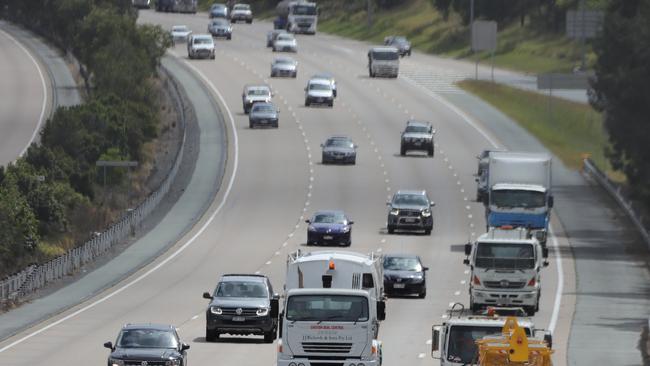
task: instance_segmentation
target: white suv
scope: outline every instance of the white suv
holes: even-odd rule
[[[206,58],[215,59],[215,48],[214,41],[212,36],[208,34],[199,34],[195,35],[190,35],[187,46],[188,54],[188,58],[192,59],[199,58]]]
[[[325,104],[329,106],[329,107],[333,107],[334,99],[334,93],[331,81],[328,79],[314,78],[310,79],[305,89],[305,106],[310,106],[313,104]]]

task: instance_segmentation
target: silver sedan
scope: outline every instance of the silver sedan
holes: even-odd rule
[[[296,78],[297,74],[297,70],[298,62],[292,58],[288,57],[278,57],[273,60],[271,66],[271,77],[280,77],[282,76]]]

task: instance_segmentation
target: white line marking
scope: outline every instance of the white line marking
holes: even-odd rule
[[[0,32],[8,38],[14,43],[28,56],[31,61],[36,67],[41,81],[41,85],[43,89],[43,100],[39,117],[38,124],[33,132],[31,137],[26,146],[22,150],[17,157],[22,157],[33,142],[37,135],[40,131],[44,120],[48,97],[47,88],[44,76],[42,72],[41,68],[38,63],[28,50],[19,42],[11,35],[4,31],[5,30],[0,30]]]
[[[456,296],[460,296],[461,292],[459,291],[455,291],[457,292],[454,292],[455,297]]]
[[[555,235],[551,225],[549,223],[549,229],[552,243],[555,250],[556,256],[556,265],[558,276],[558,284],[556,290],[554,303],[552,315],[549,324],[548,328],[551,333],[553,333],[556,326],[558,320],[562,297],[564,281],[564,275],[563,268],[562,259],[559,252],[559,246]]]
[[[208,85],[221,101],[229,117],[233,135],[234,156],[233,161],[233,171],[224,194],[223,198],[216,209],[199,230],[184,244],[168,257],[135,279],[107,295],[76,311],[50,324],[19,339],[0,349],[1,353],[37,335],[70,319],[106,301],[138,283],[168,263],[195,242],[195,241],[207,228],[221,211],[229,195],[234,183],[238,167],[238,160],[239,148],[238,137],[233,116],[222,95],[210,80],[205,77],[199,70],[188,62],[183,60],[183,62],[197,74]]]
[[[192,317],[191,320],[195,320],[199,318],[199,315],[196,315]]]
[[[425,358],[426,354],[424,353],[419,353],[418,356],[419,359],[421,359]]]

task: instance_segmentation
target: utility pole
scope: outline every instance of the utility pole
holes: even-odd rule
[[[581,42],[582,54],[581,65],[580,69],[582,72],[586,71],[586,31],[585,27],[586,27],[585,17],[586,9],[585,4],[585,0],[580,0],[579,8],[582,26],[581,27],[581,36],[580,38]]]
[[[374,0],[367,0],[367,27],[370,28],[372,24],[372,1]]]
[[[473,32],[474,12],[474,0],[471,0],[470,3],[470,47],[473,53],[472,41],[473,43]]]

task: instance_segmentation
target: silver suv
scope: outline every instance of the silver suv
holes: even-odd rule
[[[400,155],[404,156],[409,151],[413,151],[417,150],[422,151],[426,151],[428,156],[434,157],[434,141],[433,136],[435,132],[430,122],[415,121],[411,120],[407,122],[405,130],[401,134]]]
[[[433,218],[431,208],[436,204],[428,198],[426,191],[422,190],[414,191],[406,191],[400,190],[394,194],[392,200],[387,202],[388,209],[387,226],[388,233],[391,234],[398,230],[422,230],[426,235],[430,235],[433,227]]]

